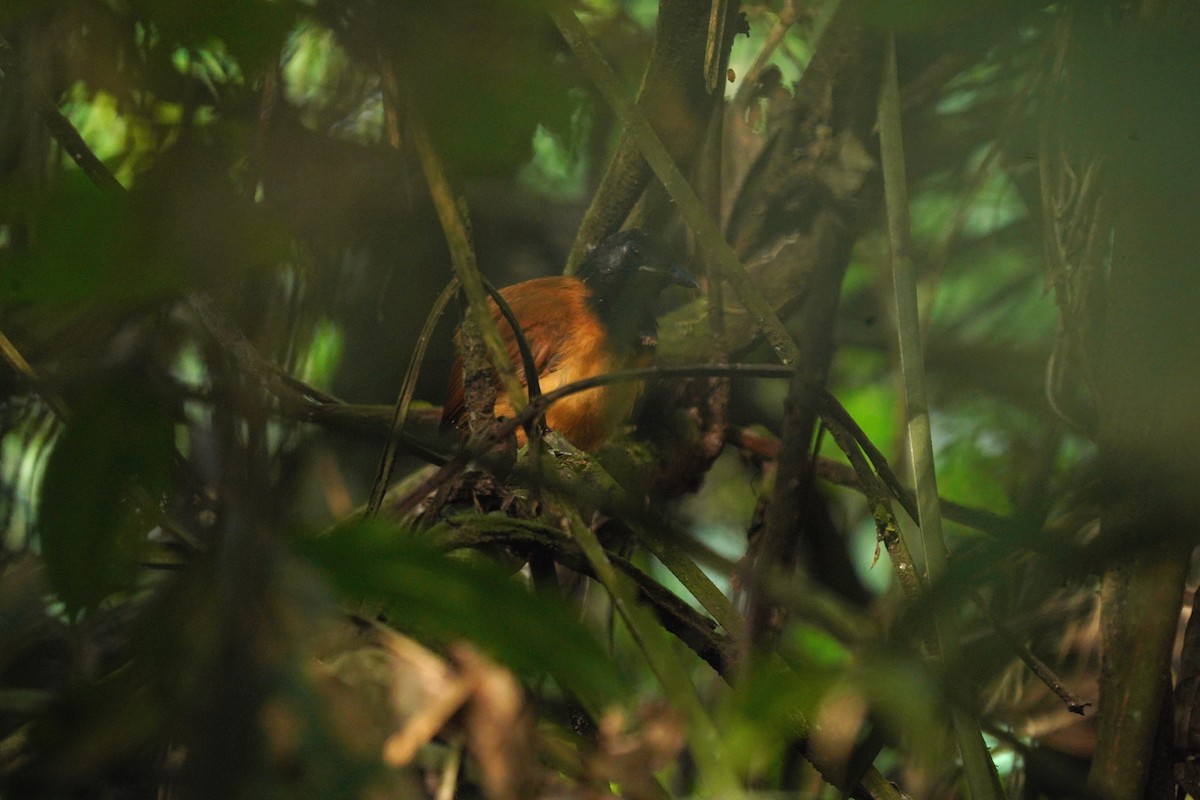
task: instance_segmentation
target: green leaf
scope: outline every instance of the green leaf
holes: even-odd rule
[[[734,768],[751,775],[767,771],[782,758],[786,743],[807,732],[807,721],[816,710],[821,699],[840,674],[838,670],[819,665],[803,665],[798,669],[786,667],[779,659],[755,659],[747,668],[729,696],[718,724],[724,732],[731,763]]]
[[[207,46],[216,41],[220,41],[248,72],[269,64],[274,59],[294,21],[299,7],[297,3],[266,0],[208,0],[196,3],[181,3],[174,0],[136,0],[134,9],[156,32],[169,47],[181,46],[191,48]]]
[[[47,192],[27,193],[14,188],[3,195],[2,209],[27,216],[30,222],[30,239],[27,250],[18,250],[0,282],[0,302],[26,307],[51,307],[88,301],[132,305],[165,292],[174,282],[173,277],[147,259],[139,257],[136,237],[139,230],[129,203],[122,198],[103,195],[80,171],[69,171],[59,176],[56,187]]]
[[[136,575],[137,555],[146,525],[140,525],[129,491],[137,486],[156,497],[167,484],[173,449],[173,419],[141,378],[122,374],[107,381],[82,404],[78,405],[48,458],[39,507],[37,531],[48,580],[71,614],[96,605],[114,592],[131,588]]]
[[[985,12],[998,5],[998,0],[869,0],[862,9],[866,21],[882,28],[890,28],[901,31],[939,30]]]
[[[303,540],[298,545],[299,552],[323,569],[340,592],[351,598],[381,600],[390,605],[395,624],[438,642],[467,638],[510,667],[525,674],[548,672],[593,708],[600,708],[625,694],[616,669],[594,637],[586,630],[566,604],[533,594],[502,571],[489,565],[450,557],[394,527],[379,523],[358,523],[325,536]]]
[[[545,15],[545,3],[526,0],[496,0],[484,4],[469,0],[446,0],[440,3],[418,2],[395,4],[381,17],[380,24],[390,32],[406,69],[404,80],[425,119],[440,156],[457,172],[467,177],[502,174],[528,161],[533,153],[533,138],[539,123],[556,134],[569,135],[574,102],[569,91],[576,73],[572,63],[561,58],[564,48]]]
[[[223,287],[243,278],[246,272],[275,265],[287,252],[288,240],[283,230],[262,210],[237,195],[220,152],[180,145],[163,155],[129,192],[118,195],[101,194],[80,171],[70,170],[59,176],[54,189],[42,192],[9,188],[0,195],[0,213],[28,219],[29,238],[6,260],[0,260],[0,303],[11,308],[41,311],[86,305],[120,314],[173,295],[186,288]]]
[[[819,628],[801,621],[788,628],[785,637],[786,641],[785,646],[791,657],[792,665],[800,664],[817,671],[834,671],[848,667],[851,662],[850,652],[836,638]]]

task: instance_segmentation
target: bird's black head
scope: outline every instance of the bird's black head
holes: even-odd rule
[[[587,283],[596,297],[607,300],[630,294],[630,290],[636,288],[640,293],[648,291],[655,295],[672,283],[692,288],[699,288],[693,277],[671,259],[659,242],[643,230],[631,229],[608,236],[592,249],[579,267],[578,276]]]
[[[641,229],[632,229],[619,232],[604,239],[591,251],[579,267],[578,276],[591,289],[591,303],[620,343],[627,344],[641,339],[652,340],[656,329],[654,317],[656,300],[663,289],[672,284],[698,289],[698,283],[683,267],[673,260],[658,241]]]

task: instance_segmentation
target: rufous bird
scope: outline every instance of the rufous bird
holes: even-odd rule
[[[586,257],[575,276],[551,276],[524,281],[499,290],[519,322],[536,368],[540,387],[543,393],[579,380],[627,368],[646,366],[652,361],[657,339],[656,305],[660,293],[671,284],[697,289],[697,281],[681,266],[671,260],[655,240],[643,230],[631,229],[606,237]],[[585,451],[597,451],[630,415],[641,384],[624,382],[577,392],[554,402],[546,412],[546,425],[562,434],[574,446]],[[443,427],[462,424],[465,411],[461,359],[455,359],[442,418]],[[517,338],[494,302],[489,299],[489,306],[522,385],[526,383]],[[511,417],[514,411],[501,390],[494,409],[498,417]],[[524,444],[523,432],[518,432],[518,442]]]

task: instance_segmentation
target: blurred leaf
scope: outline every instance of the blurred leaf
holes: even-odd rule
[[[945,413],[934,414],[933,420],[937,451],[938,481],[943,496],[965,504],[1003,514],[1012,513],[1010,494],[1028,469],[1034,454],[1031,450],[1030,433],[1038,430],[1035,420],[1011,407],[988,402],[986,398],[979,398],[953,407]]]
[[[178,144],[162,154],[154,167],[143,175],[130,193],[143,258],[152,260],[189,287],[225,287],[230,281],[242,281],[246,272],[276,266],[290,255],[291,240],[282,226],[259,205],[252,204],[236,186],[235,168],[249,144],[248,130],[242,125],[217,124],[205,132],[205,140]]]
[[[299,7],[297,3],[274,0],[209,0],[197,3],[181,3],[174,0],[135,0],[133,8],[156,32],[159,38],[169,47],[200,48],[216,42],[222,43],[247,72],[253,72],[274,62],[288,32],[294,23]]]
[[[814,665],[812,669],[792,670],[777,659],[765,659],[750,665],[734,688],[725,707],[725,713],[719,724],[725,732],[729,756],[735,768],[752,774],[767,769],[774,760],[781,758],[786,745],[806,730],[804,721],[812,716],[820,700],[841,674],[840,670]]]
[[[511,667],[526,674],[548,672],[563,685],[599,709],[625,693],[619,675],[601,647],[566,604],[535,595],[500,570],[484,564],[451,558],[387,524],[359,523],[322,537],[300,541],[299,551],[324,569],[339,590],[352,598],[382,600],[391,607],[395,624],[443,643],[462,637],[471,640]]]
[[[312,334],[312,339],[305,352],[299,368],[299,377],[304,381],[318,388],[330,388],[344,350],[344,335],[340,325],[330,319],[321,319],[315,325]]]
[[[496,0],[483,4],[467,0],[451,0],[442,3],[414,2],[395,5],[385,23],[394,34],[407,74],[399,76],[423,113],[440,155],[464,176],[491,175],[511,170],[531,159],[534,134],[540,122],[553,133],[569,136],[574,103],[570,94],[575,65],[563,57],[565,47],[545,12],[546,4],[532,0]]]
[[[586,117],[582,108],[572,118],[570,137],[563,137],[538,124],[533,140],[533,158],[520,169],[519,181],[544,195],[562,201],[578,200],[583,194],[589,157],[586,147],[586,137],[590,130],[590,118]]]
[[[176,285],[180,278],[139,253],[139,239],[145,232],[138,228],[135,210],[126,198],[102,195],[80,171],[65,172],[51,191],[31,195],[11,190],[0,199],[6,211],[17,213],[21,208],[30,220],[31,240],[28,250],[15,256],[0,285],[0,302],[24,306],[56,306],[89,301],[131,306],[163,294]]]
[[[240,278],[245,271],[275,265],[287,252],[289,240],[259,206],[253,206],[236,193],[228,169],[216,151],[179,145],[167,152],[130,192],[118,195],[101,194],[78,169],[65,172],[51,190],[37,193],[11,189],[0,195],[0,213],[29,220],[29,244],[16,252],[0,274],[0,304],[26,308],[55,308],[87,302],[93,306],[105,306],[118,313],[166,297],[192,286],[220,286]]]
[[[900,31],[936,29],[948,26],[987,9],[991,6],[999,5],[999,0],[927,0],[870,0],[865,5],[863,14],[869,23],[884,28],[890,28]]]
[[[946,756],[948,743],[946,721],[948,717],[942,693],[928,667],[920,662],[917,657],[897,654],[879,654],[851,674],[883,724],[896,735],[902,735],[915,757],[927,765],[933,765]]]
[[[817,670],[834,670],[846,668],[851,662],[851,655],[844,645],[824,630],[805,623],[800,622],[790,626],[786,634],[786,648],[792,664],[799,663]]]
[[[41,13],[46,13],[55,6],[62,6],[68,4],[63,0],[8,0],[0,6],[0,23],[7,23],[12,20],[19,20],[34,12]]]
[[[86,401],[77,407],[49,456],[42,488],[37,528],[48,579],[70,613],[94,606],[106,597],[133,584],[143,526],[138,525],[129,491],[137,486],[156,498],[167,486],[173,451],[174,436],[173,419],[143,378],[125,373],[101,383]]]
[[[1054,329],[1056,311],[1052,296],[1047,294],[1037,256],[1024,247],[995,247],[980,251],[960,268],[956,265],[941,277],[933,313],[935,336],[947,330],[958,340],[965,343],[993,341],[1007,344],[1044,343]]]

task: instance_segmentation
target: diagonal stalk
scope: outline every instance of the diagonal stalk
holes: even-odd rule
[[[894,33],[889,31],[879,103],[879,128],[896,316],[899,358],[907,418],[907,443],[913,473],[928,582],[931,586],[946,572],[947,560],[937,489],[923,359],[917,297],[917,283],[911,245]],[[1004,795],[977,721],[967,710],[955,704],[951,713],[967,782],[973,800],[1000,800]],[[957,646],[957,629],[953,609],[945,609],[936,614],[934,639],[940,651],[934,656],[952,664]]]

